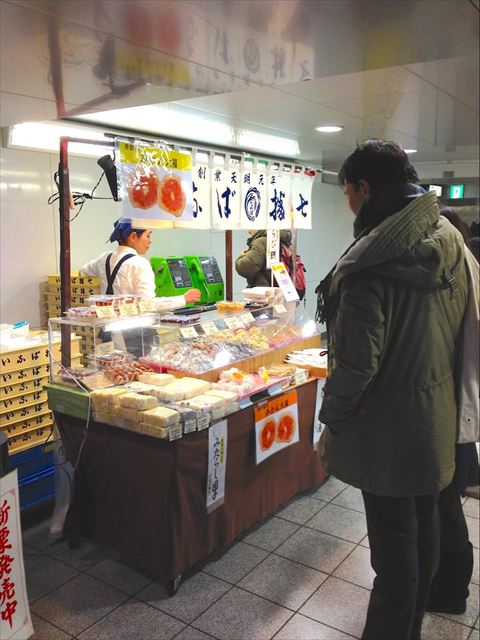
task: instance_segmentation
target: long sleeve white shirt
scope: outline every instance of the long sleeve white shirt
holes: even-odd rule
[[[185,306],[186,302],[184,295],[168,297],[155,297],[155,282],[153,270],[148,260],[137,253],[135,249],[120,245],[116,252],[104,252],[97,258],[87,263],[81,268],[81,272],[86,275],[99,277],[101,281],[101,289],[103,294],[107,291],[106,259],[112,253],[110,261],[110,269],[112,273],[119,260],[128,254],[134,255],[122,264],[113,283],[113,292],[117,295],[134,295],[154,299],[157,312],[164,312]]]

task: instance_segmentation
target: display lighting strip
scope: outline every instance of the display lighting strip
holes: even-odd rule
[[[98,140],[98,146],[76,142],[69,143],[69,154],[91,157],[96,157],[111,152],[111,141],[100,131],[90,128],[72,126],[67,124],[28,122],[10,126],[7,146],[11,148],[24,148],[33,150],[58,153],[60,137],[64,136],[94,140]],[[102,141],[108,142],[110,146],[103,146]]]
[[[291,158],[300,154],[298,142],[294,139],[271,135],[244,129],[236,130],[229,125],[185,114],[175,114],[175,119],[168,123],[169,138],[177,136],[182,139],[193,137],[196,131],[197,138],[191,142],[207,148],[209,144],[229,146],[235,143],[241,148],[237,149],[229,148],[233,152],[241,153],[243,149],[250,149],[276,156]],[[102,141],[111,141],[111,136],[107,137],[98,127],[77,127],[73,125],[44,122],[33,123],[14,124],[9,130],[9,134],[6,147],[15,148],[23,148],[40,151],[51,152],[58,152],[60,136],[99,140],[99,146],[86,145],[76,142],[69,145],[69,154],[91,157],[97,157],[102,154],[109,153],[110,149],[101,145]],[[148,134],[154,140],[157,134]]]

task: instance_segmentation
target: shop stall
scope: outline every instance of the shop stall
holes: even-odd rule
[[[244,290],[243,300],[231,300],[231,257],[227,256],[227,300],[218,300],[214,309],[202,314],[194,308],[184,313],[158,314],[153,300],[132,296],[89,295],[82,306],[71,307],[66,282],[71,276],[67,257],[62,264],[60,300],[63,317],[49,319],[49,341],[62,340],[61,365],[57,360],[46,392],[69,459],[75,470],[73,498],[63,531],[73,546],[84,536],[104,542],[174,587],[183,571],[234,539],[239,533],[280,506],[295,494],[319,484],[326,477],[313,448],[318,432],[314,427],[321,383],[309,375],[309,370],[284,363],[291,351],[320,351],[320,338],[314,321],[308,317],[285,270],[278,263],[278,248],[271,244],[270,264],[280,286]],[[74,335],[89,339],[80,368],[71,362],[70,338]],[[157,180],[150,167],[146,171],[157,192],[171,181],[180,194],[180,179],[167,172]],[[144,227],[156,226],[145,210],[134,212],[135,201],[130,192],[127,213],[142,216],[137,224]],[[137,151],[123,146],[123,153],[134,176],[138,176]],[[162,160],[162,171],[170,160],[184,170],[186,160],[169,152]],[[276,174],[271,182],[287,192],[287,177]],[[236,172],[226,171],[218,179],[229,183]],[[244,183],[261,185],[257,171]],[[66,200],[60,193],[61,216],[65,216]],[[64,224],[62,246],[69,244]],[[280,226],[294,223],[283,216]],[[254,188],[260,209],[260,189]],[[151,198],[153,209],[161,198]],[[195,210],[190,196],[190,215]],[[186,205],[181,199],[174,207]]]

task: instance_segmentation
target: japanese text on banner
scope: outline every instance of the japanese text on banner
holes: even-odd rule
[[[227,453],[227,420],[223,420],[212,425],[209,429],[208,469],[206,502],[207,512],[211,512],[224,502],[225,494],[225,484]]]
[[[256,406],[254,410],[255,418],[256,452],[256,463],[258,464],[275,453],[299,441],[298,411],[296,390],[291,392],[278,396],[266,402]]]
[[[22,545],[17,470],[0,479],[1,486],[0,499],[0,639],[5,640],[23,640],[33,634],[25,582]]]
[[[215,166],[211,171],[211,197],[212,227],[219,230],[238,229],[239,225],[241,193],[241,178],[240,165],[227,168]]]

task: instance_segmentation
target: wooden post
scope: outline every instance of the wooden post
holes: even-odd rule
[[[69,180],[68,157],[68,137],[60,137],[59,185],[59,203],[60,225],[60,265],[61,287],[61,309],[62,315],[71,305],[71,267],[70,244],[70,195]],[[69,367],[71,363],[71,327],[68,325],[61,325],[61,358],[63,367]]]
[[[226,300],[233,300],[233,266],[232,245],[232,241],[233,235],[231,230],[227,230],[225,233],[225,257],[226,279]]]

